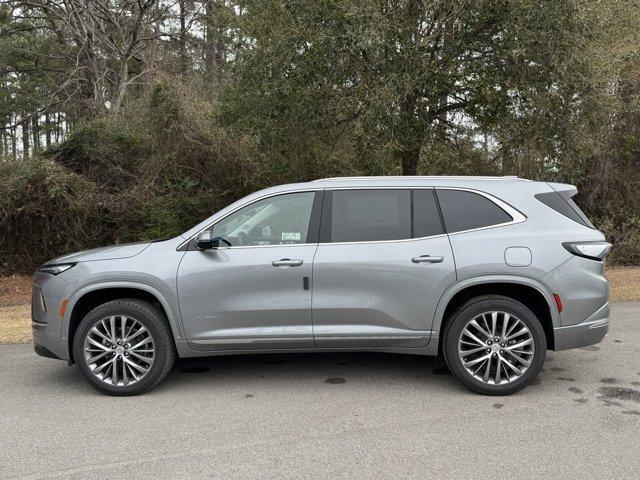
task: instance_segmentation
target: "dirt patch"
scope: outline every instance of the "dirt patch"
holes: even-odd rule
[[[31,277],[25,276],[16,276],[0,277],[0,307],[5,307],[28,304],[30,302],[32,287],[32,281]]]
[[[5,343],[26,343],[30,341],[32,337],[30,315],[30,304],[12,306],[0,307],[0,344]]]
[[[30,298],[31,298],[32,282],[31,278],[27,276],[12,276],[8,277],[0,277],[0,343],[25,343],[31,341]]]
[[[611,301],[640,301],[640,267],[619,267],[617,268],[608,268],[606,271],[606,276],[609,281],[611,288]]]

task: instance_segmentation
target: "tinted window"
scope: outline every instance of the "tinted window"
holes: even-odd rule
[[[511,221],[512,217],[490,200],[483,196],[472,192],[457,190],[438,189],[437,194],[442,211],[446,228],[449,233],[485,227],[505,223]]]
[[[537,199],[552,209],[576,222],[589,227],[590,228],[595,228],[571,198],[565,199],[559,193],[555,192],[542,193],[534,195],[536,199]]]
[[[435,193],[433,189],[417,189],[413,191],[413,208],[414,230],[414,237],[418,238],[442,234],[444,231],[437,205],[435,197]]]
[[[330,242],[349,242],[406,239],[411,238],[411,225],[410,190],[393,190],[381,189],[379,190],[340,190],[332,192],[332,201]]]
[[[234,246],[245,246],[291,244],[297,244],[306,243],[315,193],[311,191],[279,195],[255,202],[235,212],[214,225],[212,229],[212,236],[219,236],[225,238]]]

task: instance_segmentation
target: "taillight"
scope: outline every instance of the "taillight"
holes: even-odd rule
[[[565,242],[562,244],[566,250],[575,255],[594,260],[602,261],[612,247],[610,243],[603,241],[593,241],[591,242]]]

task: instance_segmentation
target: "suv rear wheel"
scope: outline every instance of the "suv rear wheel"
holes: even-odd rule
[[[162,314],[150,303],[134,299],[119,299],[110,301],[95,308],[82,320],[75,334],[73,346],[74,358],[80,369],[91,385],[103,393],[120,396],[140,394],[156,386],[169,372],[174,362],[175,354],[171,334]]]
[[[456,377],[474,391],[487,395],[508,395],[520,390],[529,384],[540,373],[546,354],[546,338],[541,323],[531,310],[521,303],[508,297],[495,295],[473,298],[455,312],[445,330],[444,343],[444,353],[447,364]]]

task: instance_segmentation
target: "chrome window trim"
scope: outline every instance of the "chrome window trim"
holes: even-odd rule
[[[423,237],[411,238],[407,239],[385,240],[362,241],[346,242],[322,242],[318,244],[319,246],[336,245],[366,244],[376,244],[399,243],[403,243],[412,242],[442,237],[446,237],[448,235],[445,233],[441,234]]]
[[[383,175],[381,176],[361,176],[339,177],[330,177],[313,180],[310,182],[326,182],[353,181],[384,181],[403,180],[407,181],[416,180],[449,180],[472,181],[512,181],[516,180],[521,181],[530,182],[530,180],[511,175],[501,176],[469,176],[459,175],[431,176],[427,175],[423,176],[418,175],[414,176],[403,176]],[[435,187],[426,186],[423,188],[433,188]]]
[[[338,186],[334,187],[298,189],[268,194],[245,203],[222,217],[211,223],[178,246],[177,251],[185,247],[196,236],[241,209],[252,204],[265,199],[286,194],[295,193],[344,190],[377,190],[381,189],[408,190],[422,189],[439,190],[453,190],[466,191],[483,196],[504,210],[512,217],[513,221],[450,233],[446,233],[423,237],[404,239],[345,242],[318,242],[295,244],[269,245],[238,246],[226,247],[225,250],[238,249],[284,247],[296,247],[312,245],[322,246],[331,245],[374,244],[382,244],[418,241],[434,238],[444,237],[448,235],[456,235],[517,224],[526,221],[527,217],[509,204],[490,194],[476,189],[461,187],[406,186]]]

